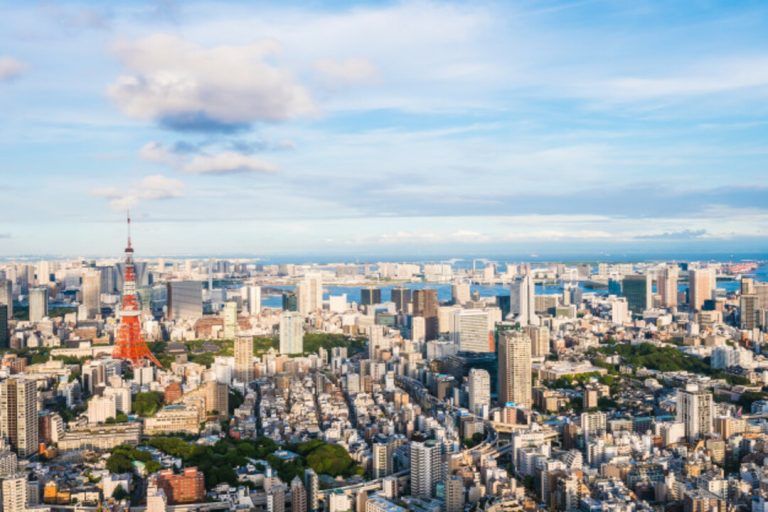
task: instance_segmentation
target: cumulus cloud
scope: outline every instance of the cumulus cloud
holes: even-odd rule
[[[370,83],[378,79],[379,75],[378,69],[367,59],[359,58],[350,58],[345,60],[322,59],[315,62],[314,68],[319,76],[322,83],[330,87],[349,85],[353,85]]]
[[[150,175],[145,177],[137,183],[133,185],[123,189],[115,187],[104,187],[96,188],[91,190],[91,195],[108,199],[111,207],[117,210],[123,210],[132,207],[142,201],[164,200],[183,196],[184,183],[179,180],[160,175]]]
[[[277,171],[277,166],[271,163],[242,152],[229,150],[212,153],[204,153],[194,154],[195,149],[189,152],[187,147],[182,149],[175,147],[171,149],[158,142],[150,142],[143,146],[139,152],[140,157],[148,161],[168,165],[178,170],[192,174],[208,174],[215,175],[254,172],[252,173],[269,173]]]
[[[256,122],[271,122],[287,120],[312,113],[316,109],[309,93],[286,71],[273,63],[280,47],[273,41],[264,41],[244,46],[225,46],[205,48],[171,35],[158,34],[136,41],[119,43],[114,50],[127,72],[108,88],[109,95],[129,117],[152,120],[167,128],[178,130],[231,132],[246,128]]]
[[[22,62],[14,58],[6,56],[0,56],[0,82],[5,81],[9,81],[16,78],[21,75],[26,68],[26,65]]]

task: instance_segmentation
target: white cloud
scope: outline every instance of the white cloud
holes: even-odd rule
[[[178,170],[192,174],[208,174],[215,175],[251,172],[258,173],[271,173],[277,171],[277,166],[271,163],[237,151],[223,151],[211,154],[204,153],[193,156],[189,156],[172,151],[160,143],[154,141],[146,144],[139,151],[140,157],[148,161],[168,165]]]
[[[279,49],[276,42],[268,40],[248,45],[205,48],[171,35],[158,34],[140,40],[116,44],[115,52],[127,71],[108,88],[109,95],[127,115],[141,119],[150,119],[172,128],[186,130],[227,130],[241,128],[259,121],[281,121],[309,114],[316,109],[308,92],[294,80],[290,73],[272,63]]]
[[[0,82],[14,79],[21,75],[26,68],[26,65],[22,62],[14,58],[5,56],[0,56]]]
[[[369,60],[362,58],[350,58],[345,60],[321,59],[315,62],[314,67],[315,71],[319,74],[321,81],[326,85],[331,87],[349,85],[366,84],[376,81],[379,77],[378,69]]]
[[[135,184],[126,188],[108,187],[102,187],[91,189],[91,195],[108,199],[111,207],[116,210],[124,210],[134,206],[140,202],[145,201],[164,200],[183,196],[184,183],[179,180],[160,175],[148,175]]]

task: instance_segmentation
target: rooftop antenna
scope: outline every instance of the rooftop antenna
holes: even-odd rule
[[[131,223],[130,210],[127,210],[127,247],[131,249]]]

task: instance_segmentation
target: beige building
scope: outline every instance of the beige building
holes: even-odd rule
[[[527,407],[532,406],[532,377],[531,354],[531,341],[527,334],[519,331],[508,331],[501,334],[499,344],[498,354],[499,368],[499,401],[501,405],[511,402]]]
[[[163,407],[154,417],[144,419],[144,431],[146,435],[151,435],[177,433],[183,432],[197,435],[200,431],[200,413],[197,407],[192,406],[185,404],[174,404]]]

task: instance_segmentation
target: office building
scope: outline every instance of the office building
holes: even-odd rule
[[[469,370],[468,381],[468,406],[471,413],[485,417],[484,416],[490,408],[491,402],[491,382],[490,375],[485,369],[473,368]]]
[[[248,310],[249,315],[254,316],[258,316],[261,312],[261,286],[246,286],[245,291],[246,299]]]
[[[402,287],[396,287],[391,290],[390,301],[394,303],[397,311],[405,313],[408,312],[408,307],[411,302],[412,298],[412,293],[410,289]]]
[[[715,410],[713,397],[711,393],[705,390],[701,389],[695,384],[689,384],[683,389],[678,390],[677,397],[677,421],[682,422],[685,426],[686,437],[690,441],[694,441],[707,435],[714,431],[714,414]]]
[[[492,352],[493,348],[492,337],[489,328],[488,312],[477,309],[462,309],[453,313],[451,317],[452,323],[451,331],[454,343],[457,343],[459,352]]]
[[[281,304],[284,311],[298,311],[298,302],[297,293],[289,291],[284,291],[282,294]]]
[[[521,326],[534,325],[539,325],[539,319],[535,312],[535,284],[532,278],[528,273],[512,282],[510,289],[510,313],[513,317]]]
[[[195,320],[201,317],[203,313],[202,302],[202,281],[172,281],[167,284],[167,318],[171,320]]]
[[[429,341],[437,338],[439,333],[439,328],[438,311],[439,303],[436,289],[422,289],[420,290],[415,290],[413,294],[413,317],[422,317],[424,320],[424,335],[426,340]]]
[[[499,402],[502,406],[508,403],[514,403],[526,407],[530,407],[532,403],[532,377],[531,354],[531,340],[525,333],[515,330],[509,330],[500,334],[498,353]]]
[[[615,324],[623,324],[631,321],[631,316],[626,298],[621,297],[619,298],[614,298],[611,302],[611,321]]]
[[[34,380],[28,379],[23,376],[13,376],[0,383],[0,436],[8,439],[12,448],[19,457],[27,457],[37,453],[39,440],[38,429],[38,405],[36,384]]]
[[[689,306],[691,310],[699,311],[703,308],[704,302],[712,299],[716,284],[716,272],[714,268],[698,268],[689,270]]]
[[[622,296],[627,299],[628,308],[633,314],[640,315],[646,310],[652,308],[652,280],[650,275],[646,274],[632,274],[624,276],[622,287]]]
[[[323,290],[322,277],[317,274],[307,274],[301,282],[297,285],[296,292],[298,300],[298,311],[305,316],[311,313],[322,309],[323,300],[322,296]]]
[[[423,441],[425,442],[412,441],[410,447],[410,469],[411,495],[418,498],[429,499],[433,496],[436,484],[442,480],[443,475],[441,453],[441,447],[433,440]]]
[[[525,328],[525,331],[531,340],[531,352],[533,357],[547,357],[550,353],[550,329],[546,326],[530,325]]]
[[[92,268],[90,269],[85,269],[82,274],[81,293],[82,304],[86,313],[86,318],[91,319],[96,318],[101,313],[101,271]]]
[[[281,354],[291,355],[292,354],[299,354],[303,353],[304,321],[304,316],[300,313],[287,311],[280,314],[279,341],[279,349]]]
[[[9,322],[13,317],[13,282],[9,279],[0,279],[0,305],[4,305],[7,306],[7,318]]]
[[[29,320],[32,322],[38,322],[48,316],[48,298],[49,292],[47,287],[36,287],[30,289],[29,298]]]
[[[0,485],[0,491],[2,495],[1,508],[2,512],[27,512],[29,503],[29,499],[28,495],[29,489],[29,483],[24,473],[18,473],[10,477],[3,479]]]
[[[758,317],[758,297],[754,294],[747,294],[745,295],[741,295],[740,300],[740,328],[746,330],[751,330],[756,328],[759,326]],[[0,337],[3,335],[0,329]]]
[[[10,332],[9,321],[7,313],[9,306],[4,304],[0,304],[0,349],[6,349],[10,347]]]
[[[254,353],[253,338],[250,336],[239,336],[235,338],[234,347],[234,378],[238,381],[247,385],[253,380],[253,359]]]
[[[380,288],[372,287],[365,287],[361,289],[361,305],[365,306],[368,305],[381,304],[382,300],[382,293]]]
[[[462,305],[468,302],[471,298],[470,283],[466,282],[454,282],[451,287],[452,295],[452,303],[456,305]]]
[[[666,265],[657,272],[657,292],[660,296],[662,307],[669,308],[676,307],[678,302],[678,267],[675,265]]]
[[[227,301],[224,305],[222,313],[223,319],[223,339],[234,339],[236,334],[238,317],[237,310],[237,302],[233,301]]]

